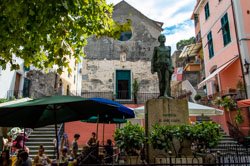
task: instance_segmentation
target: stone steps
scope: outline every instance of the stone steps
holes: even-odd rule
[[[30,150],[29,155],[32,159],[33,158],[37,155],[40,145],[43,145],[45,149],[45,154],[51,158],[52,159],[54,159],[56,155],[55,153],[54,142],[53,142],[56,137],[55,131],[55,127],[54,125],[50,125],[48,126],[47,126],[39,128],[35,128],[31,133],[28,140],[25,144]]]

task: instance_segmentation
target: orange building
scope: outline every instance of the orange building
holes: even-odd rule
[[[192,18],[195,22],[195,32],[197,41],[202,41],[202,48],[203,52],[202,59],[204,63],[204,76],[202,81],[198,84],[198,88],[206,89],[208,99],[212,99],[210,97],[230,95],[236,97],[236,99],[248,98],[250,95],[250,79],[249,75],[250,53],[250,0],[197,0],[197,2],[193,12]],[[225,127],[228,120],[228,113],[226,110],[224,118],[213,118]],[[246,120],[244,126],[249,130],[249,123],[247,118]]]

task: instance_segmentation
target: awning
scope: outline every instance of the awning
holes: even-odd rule
[[[243,100],[237,101],[237,104],[239,108],[250,107],[250,99],[247,99]]]
[[[220,109],[215,108],[206,106],[204,105],[191,102],[188,102],[188,106],[189,116],[203,116],[201,115],[208,116],[216,116],[223,115],[224,113],[224,111]],[[137,119],[144,119],[145,111],[145,107],[143,106],[139,107],[138,107],[134,109],[134,113],[135,113]]]
[[[189,57],[196,56],[199,51],[200,51],[201,47],[201,43],[194,43],[196,44],[191,44],[184,47],[179,57],[182,58],[189,56]]]
[[[238,56],[235,57],[223,65],[218,68],[204,80],[198,84],[198,88],[200,88],[210,81],[211,81],[212,78],[220,72],[228,67],[234,62],[238,59]]]

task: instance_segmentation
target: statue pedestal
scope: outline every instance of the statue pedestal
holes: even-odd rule
[[[163,125],[173,125],[188,124],[188,115],[189,117],[188,108],[188,104],[187,100],[173,99],[163,98],[165,99],[152,99],[147,101],[145,107],[145,117],[146,135],[148,136],[152,129],[152,126],[156,124]],[[151,147],[153,146],[148,146],[147,149],[147,156],[150,163],[153,163],[155,158],[162,155],[162,154],[167,156],[166,152],[162,150],[155,150]]]

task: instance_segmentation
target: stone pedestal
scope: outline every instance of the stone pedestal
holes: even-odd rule
[[[167,99],[152,99],[147,101],[145,107],[145,117],[146,135],[148,136],[152,129],[152,126],[156,124],[163,125],[173,125],[188,124],[188,104],[187,100],[174,99],[170,99],[166,98]],[[147,156],[150,163],[153,163],[155,158],[158,156],[162,155],[167,156],[166,152],[162,150],[161,151],[152,149],[152,146],[148,146],[147,149]]]

